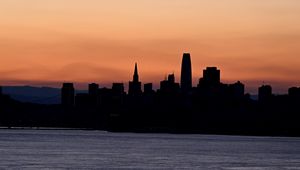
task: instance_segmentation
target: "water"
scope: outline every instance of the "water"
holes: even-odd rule
[[[232,170],[271,170],[282,169],[293,170],[300,169],[300,138],[245,137],[235,136],[199,135],[152,134],[114,133],[95,131],[71,130],[8,130],[2,129],[0,132],[0,169],[209,169]]]

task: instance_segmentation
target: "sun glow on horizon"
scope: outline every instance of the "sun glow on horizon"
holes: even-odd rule
[[[299,86],[300,64],[300,25],[298,21],[300,17],[300,1],[294,0],[275,0],[271,1],[251,0],[214,0],[210,1],[202,0],[164,0],[130,0],[126,1],[116,0],[109,1],[87,0],[1,0],[0,5],[0,84],[5,85],[40,85],[59,86],[60,82],[69,81],[77,82],[81,84],[95,82],[102,84],[108,84],[115,81],[127,83],[132,78],[134,62],[138,62],[141,81],[158,83],[167,74],[175,72],[177,81],[179,81],[181,59],[183,52],[190,52],[192,59],[193,77],[194,87],[202,74],[202,70],[207,66],[216,66],[220,68],[223,82],[234,82],[241,79],[253,92],[263,82],[274,85],[276,91],[281,92],[291,86]]]

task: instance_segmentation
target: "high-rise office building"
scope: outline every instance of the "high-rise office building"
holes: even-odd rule
[[[115,104],[117,104],[114,106],[118,105],[122,105],[124,102],[125,93],[124,90],[124,84],[122,83],[113,83],[112,88],[111,101]]]
[[[169,79],[161,81],[160,84],[160,91],[164,93],[174,93],[174,94],[178,92],[180,88],[179,85],[179,83],[176,83],[175,80],[175,76],[174,74],[170,74],[169,73],[168,78]]]
[[[114,94],[114,95],[118,94],[116,95],[124,95],[125,94],[124,89],[124,84],[122,83],[113,83],[112,87],[112,91]]]
[[[99,103],[99,85],[95,83],[92,83],[88,85],[88,92],[90,100],[90,105],[93,106],[97,106]]]
[[[220,83],[220,70],[217,69],[217,67],[208,67],[204,70],[203,71],[203,80],[202,80],[206,85],[210,86],[219,85]]]
[[[85,108],[89,107],[93,104],[94,106],[94,100],[92,104],[91,96],[87,93],[77,93],[75,97],[75,106],[79,108]]]
[[[288,89],[288,95],[291,97],[296,98],[300,98],[300,87],[292,87]]]
[[[192,86],[192,73],[191,62],[191,58],[189,53],[184,53],[183,55],[181,69],[181,80],[180,84],[182,92],[187,92],[191,90]]]
[[[133,76],[133,81],[130,81],[129,84],[129,89],[128,94],[131,96],[140,96],[142,93],[141,86],[141,82],[139,80],[138,70],[137,63],[135,63],[134,75]]]
[[[88,91],[90,96],[97,96],[98,94],[99,85],[95,83],[92,83],[88,85]]]
[[[241,98],[244,97],[245,93],[245,85],[239,81],[233,84],[230,84],[229,87],[230,92],[232,96],[233,97],[237,98]]]
[[[258,95],[259,101],[264,101],[270,99],[272,96],[272,87],[269,85],[261,85],[263,86],[259,87],[258,91]]]
[[[61,90],[61,104],[65,106],[74,106],[74,100],[75,90],[73,84],[74,83],[63,83],[63,86]]]
[[[147,83],[145,84],[144,85],[144,92],[145,94],[149,94],[154,92],[153,89],[153,84],[151,83]]]

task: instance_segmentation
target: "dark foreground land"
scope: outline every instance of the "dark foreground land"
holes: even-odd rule
[[[287,96],[276,96],[264,101],[256,101],[246,97],[238,100],[230,99],[214,98],[202,100],[199,98],[189,98],[182,101],[183,97],[171,96],[157,96],[133,98],[125,97],[111,97],[109,102],[98,105],[92,105],[90,102],[85,105],[74,106],[52,105],[45,105],[19,102],[9,98],[8,96],[2,96],[0,104],[0,127],[49,127],[70,128],[95,129],[108,131],[131,132],[156,132],[179,133],[223,134],[244,135],[290,136],[300,136],[300,122],[299,101]]]

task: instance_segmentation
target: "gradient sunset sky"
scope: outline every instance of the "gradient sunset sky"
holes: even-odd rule
[[[106,1],[102,0],[0,0],[0,85],[31,85],[60,87],[62,82],[70,81],[78,84],[77,88],[85,88],[84,84],[95,82],[103,86],[109,86],[113,82],[122,82],[126,83],[132,78],[134,63],[138,61],[140,78],[143,83],[152,82],[157,84],[168,74],[174,72],[178,82],[180,77],[180,67],[182,54],[189,51],[192,57],[193,77],[194,87],[202,75],[202,70],[207,66],[218,66],[221,70],[221,80],[226,83],[233,83],[238,80],[246,84],[247,92],[257,93],[257,87],[263,83],[272,84],[276,93],[286,93],[289,86],[300,86],[300,0],[110,0]]]

